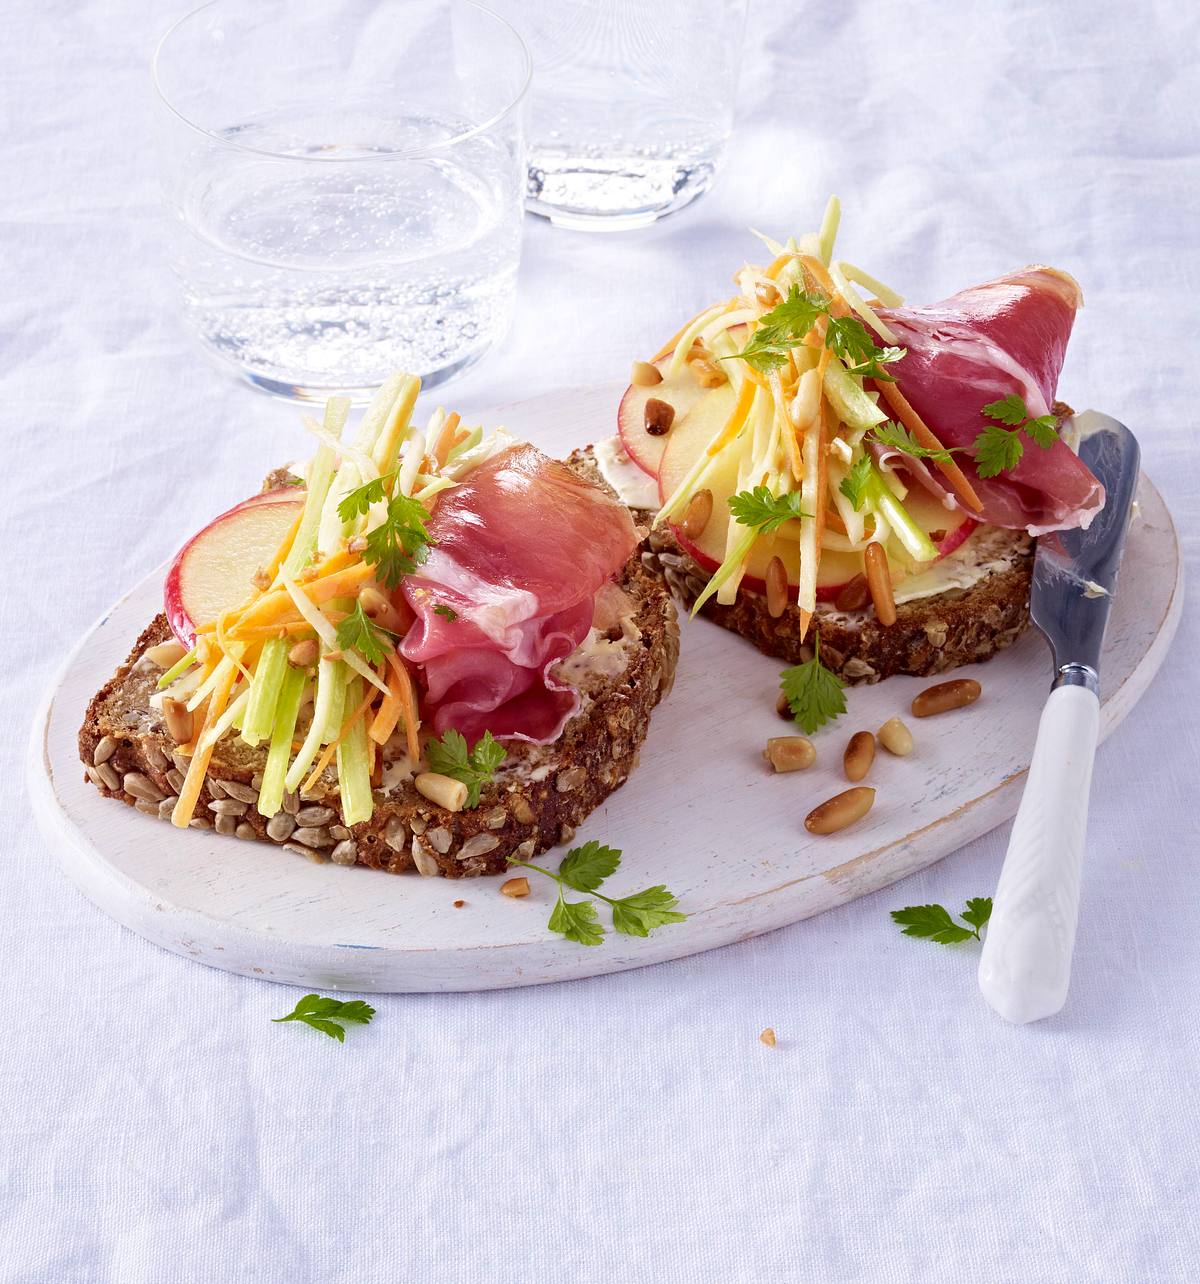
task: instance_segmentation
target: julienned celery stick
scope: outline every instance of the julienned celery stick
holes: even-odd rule
[[[315,546],[325,499],[333,479],[336,463],[333,449],[322,442],[313,458],[307,479],[305,505],[301,521],[291,548],[283,564],[283,569],[293,577],[306,566]]]
[[[243,722],[242,738],[248,745],[255,746],[272,736],[277,704],[288,664],[289,642],[283,639],[273,639],[264,644],[254,671],[250,699]]]
[[[311,725],[303,743],[285,778],[286,789],[296,791],[307,775],[322,745],[335,738],[340,730],[344,690],[348,668],[343,661],[322,658],[318,666],[317,686]]]
[[[179,661],[164,672],[157,683],[157,689],[161,690],[168,686],[197,662],[196,652],[194,648],[184,655]]]
[[[937,550],[927,535],[911,517],[904,507],[887,486],[876,468],[872,465],[869,479],[864,491],[866,506],[879,511],[892,527],[896,535],[910,555],[918,562],[932,561],[938,557]]]
[[[336,758],[343,822],[347,826],[367,820],[372,816],[373,807],[368,756],[366,718],[359,718],[347,731],[337,748]],[[345,687],[344,709],[351,712],[358,708],[363,696],[363,681],[356,674]]]
[[[852,429],[863,431],[885,421],[887,416],[864,390],[859,381],[845,369],[838,357],[832,356],[828,364],[824,380],[824,391],[838,418]]]
[[[300,668],[288,665],[283,676],[276,705],[270,745],[263,773],[263,779],[259,794],[258,809],[261,814],[269,818],[278,812],[282,804],[286,775],[299,708],[306,681],[306,673]]]

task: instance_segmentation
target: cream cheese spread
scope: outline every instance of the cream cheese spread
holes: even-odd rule
[[[656,480],[640,468],[625,452],[619,436],[614,436],[597,442],[592,448],[601,474],[616,493],[621,502],[628,507],[657,511],[660,505],[659,487]]]

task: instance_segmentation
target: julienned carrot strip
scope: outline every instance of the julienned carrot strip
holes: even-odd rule
[[[342,596],[356,596],[358,589],[374,576],[374,566],[361,562],[356,565],[302,584],[305,595],[318,606],[334,598]],[[234,626],[235,630],[249,626],[262,626],[290,616],[295,610],[290,594],[284,589],[271,591],[252,606]]]
[[[747,379],[742,384],[731,413],[722,430],[707,448],[707,453],[710,457],[716,455],[737,436],[746,423],[758,387]]]
[[[181,828],[187,827],[193,815],[215,745],[215,741],[206,741],[203,733],[214,724],[224,711],[231,689],[238,675],[237,667],[231,667],[226,676],[217,685],[208,702],[203,725],[195,738],[196,747],[192,755],[182,788],[171,818],[174,825]]]
[[[403,662],[394,652],[388,652],[387,659],[395,679],[394,691],[400,703],[405,725],[407,749],[410,760],[414,765],[420,760],[420,744],[418,736],[419,725],[417,698],[410,674]],[[371,737],[376,740],[373,727]]]
[[[775,413],[780,422],[781,432],[787,452],[789,467],[794,478],[799,481],[802,475],[802,464],[795,426],[788,412],[784,395],[780,375],[776,369],[769,373],[769,384],[775,407]]]
[[[941,443],[893,382],[885,381],[875,381],[875,386],[901,422],[913,435],[921,446],[934,450],[944,449]],[[965,504],[975,512],[982,512],[983,505],[969,480],[952,458],[949,462],[937,461],[936,466],[947,478]]]
[[[263,570],[264,576],[269,580],[273,580],[281,565],[290,552],[303,519],[303,504],[301,509],[275,553]]]
[[[328,575],[333,574],[355,563],[359,556],[344,549],[331,555],[311,568],[311,579],[298,581],[306,584],[311,583]]]
[[[394,730],[401,713],[401,703],[398,695],[394,691],[381,701],[368,732],[369,740],[376,745],[385,743]]]
[[[825,400],[823,394],[818,396],[818,405],[816,427],[816,442],[818,474],[817,478],[816,545],[818,561],[820,556],[828,509],[827,498],[828,479],[827,474],[827,441]],[[823,388],[824,375],[832,355],[830,349],[825,348],[819,360],[817,370],[817,383],[819,388]]]
[[[376,695],[376,688],[370,687],[369,693],[344,722],[336,738],[324,747],[307,779],[303,783],[300,790],[301,794],[310,792],[332,759],[338,746],[358,719],[363,716]]]
[[[454,443],[461,418],[458,412],[452,412],[445,418],[431,452],[439,470],[445,464],[448,454]]]
[[[777,279],[778,275],[787,264],[798,257],[795,251],[786,251],[777,256],[767,268],[764,275],[769,279],[773,281]]]

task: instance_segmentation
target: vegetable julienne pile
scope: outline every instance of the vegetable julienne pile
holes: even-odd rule
[[[906,484],[886,460],[888,452],[931,461],[944,475],[965,508],[978,514],[982,505],[969,479],[896,387],[887,366],[905,356],[905,349],[888,345],[896,338],[855,286],[869,290],[883,306],[899,306],[900,296],[853,264],[832,258],[840,211],[836,197],[829,202],[820,231],[783,244],[762,237],[776,257],[767,267],[746,266],[735,277],[740,294],[695,317],[659,355],[672,354],[667,378],[680,374],[699,343],[720,365],[735,395],[729,417],[663,504],[655,523],[679,522],[710,477],[736,460],[737,493],[731,496],[724,557],[694,607],[697,611],[711,595],[726,606],[734,602],[750,556],[761,542],[798,545],[797,599],[805,631],[816,607],[819,563],[823,551],[864,554],[872,543],[881,547],[889,565],[903,575],[937,558],[939,550],[905,506]],[[1011,453],[1015,432],[998,441],[997,448]],[[739,347],[732,334],[748,328],[750,340]],[[1040,421],[1024,426],[1031,438],[1042,428]]]
[[[306,468],[304,506],[269,563],[258,571],[245,602],[196,628],[195,646],[158,683],[195,714],[193,742],[180,748],[191,760],[171,821],[182,828],[191,821],[216,744],[236,731],[247,746],[268,746],[257,810],[268,819],[282,808],[285,791],[309,792],[332,764],[336,773],[345,825],[367,821],[373,813],[372,777],[379,774],[382,747],[400,736],[414,769],[422,754],[417,687],[396,645],[413,617],[392,592],[421,563],[431,541],[426,525],[439,494],[509,441],[503,432],[487,437],[439,409],[422,432],[410,422],[421,383],[411,375],[395,374],[385,383],[365,413],[355,441],[342,441],[350,402],[336,397],[327,402],[322,423],[305,420],[320,446]],[[488,734],[469,752],[463,738],[453,731],[424,747],[432,769],[466,782],[474,795],[506,754]]]

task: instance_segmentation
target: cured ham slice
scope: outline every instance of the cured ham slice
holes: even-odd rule
[[[528,445],[516,445],[474,468],[461,484],[441,495],[428,528],[436,543],[418,573],[405,579],[403,593],[417,618],[400,648],[406,659],[423,667],[425,704],[436,732],[455,727],[471,743],[489,729],[494,736],[545,742],[556,740],[580,701],[574,688],[553,678],[552,668],[579,646],[591,626],[597,592],[618,573],[638,543],[629,511],[569,469]]]
[[[1103,487],[1069,447],[1059,441],[1045,450],[1027,441],[1022,459],[1015,468],[995,478],[980,478],[969,456],[975,439],[990,421],[982,415],[982,407],[1015,391],[1034,417],[1050,412],[1081,293],[1072,277],[1048,267],[1030,267],[964,291],[930,307],[878,309],[878,313],[908,354],[889,368],[901,391],[945,446],[967,448],[956,456],[983,503],[982,519],[993,524],[1039,534],[1053,530],[1088,526],[1105,501]],[[920,484],[945,491],[939,473],[921,468]]]

